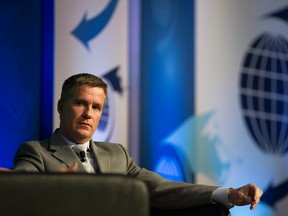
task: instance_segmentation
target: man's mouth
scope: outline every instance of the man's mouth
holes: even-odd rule
[[[80,125],[83,125],[88,127],[92,127],[91,124],[84,122],[80,122]]]

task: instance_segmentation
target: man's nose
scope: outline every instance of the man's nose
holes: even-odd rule
[[[90,106],[86,107],[85,111],[83,113],[83,117],[87,118],[91,118],[92,116],[92,107],[88,107]]]

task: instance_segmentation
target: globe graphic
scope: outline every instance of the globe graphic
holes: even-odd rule
[[[194,181],[194,175],[191,167],[186,157],[182,154],[180,152],[172,143],[164,143],[161,148],[160,152],[161,152],[156,160],[157,161],[153,170],[159,174],[163,177],[170,180],[176,181],[189,182],[193,183]]]
[[[240,101],[244,120],[249,131],[255,142],[263,152],[269,153],[283,155],[287,152],[288,148],[288,42],[283,36],[279,35],[276,36],[269,33],[263,33],[250,44],[244,58],[241,70],[240,87]]]

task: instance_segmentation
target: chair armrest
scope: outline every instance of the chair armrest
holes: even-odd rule
[[[149,198],[147,189],[145,184],[141,181],[131,177],[116,175],[100,175],[78,174],[64,174],[16,173],[0,173],[0,193],[1,197],[0,208],[1,215],[5,216],[7,215],[52,216],[60,216],[67,215],[71,216],[88,215],[115,216],[149,216]]]

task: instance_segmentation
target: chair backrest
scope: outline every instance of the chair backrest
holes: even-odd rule
[[[63,216],[67,215],[72,216],[86,215],[117,216],[149,216],[149,201],[147,189],[144,183],[134,178],[125,176],[113,175],[107,175],[63,174],[5,173],[0,173],[0,216],[13,215],[46,216],[50,215],[57,216]]]

